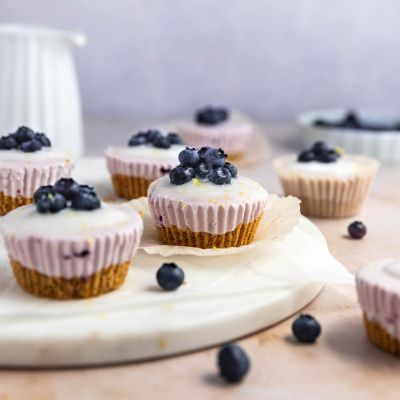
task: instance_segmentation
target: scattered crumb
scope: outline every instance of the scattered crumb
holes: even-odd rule
[[[165,349],[169,348],[168,347],[168,341],[167,337],[161,337],[159,340],[159,344],[160,348]]]

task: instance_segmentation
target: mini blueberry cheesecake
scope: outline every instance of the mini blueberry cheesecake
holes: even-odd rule
[[[400,259],[392,259],[388,260],[382,260],[366,266],[360,269],[356,275],[356,284],[359,301],[363,312],[365,326],[369,340],[382,349],[394,355],[400,356]]]
[[[199,150],[192,148],[187,148],[179,153],[179,165],[172,169],[169,175],[158,179],[151,184],[148,191],[148,201],[151,214],[153,218],[161,241],[166,244],[204,248],[217,248],[238,247],[252,242],[263,213],[269,193],[259,184],[250,178],[238,175],[237,168],[232,164],[226,161],[226,155],[223,150],[209,147],[204,147]]]
[[[108,148],[105,154],[107,162],[107,166],[112,178],[113,186],[117,195],[128,200],[138,198],[147,195],[147,190],[151,182],[160,177],[168,173],[174,165],[180,151],[184,148],[180,137],[175,133],[170,133],[163,135],[159,130],[152,130],[145,131],[141,131],[132,136],[129,141],[127,147],[112,147]]]
[[[70,156],[65,152],[53,150],[50,141],[46,135],[42,133],[38,133],[27,127],[19,127],[16,132],[0,138],[0,215],[4,215],[11,210],[23,205],[32,203],[34,191],[41,186],[53,184],[58,178],[70,176],[72,169],[72,162]]]
[[[177,124],[177,130],[187,145],[199,148],[203,146],[209,146],[217,148],[222,148],[228,153],[230,161],[241,158],[254,132],[254,127],[246,118],[239,114],[231,111],[226,108],[207,106],[195,112],[194,117],[192,121],[183,121]]]
[[[359,213],[366,198],[371,184],[379,168],[379,161],[369,157],[356,155],[343,155],[340,149],[331,148],[324,142],[316,142],[313,146],[297,155],[284,156],[275,160],[274,167],[281,181],[285,194],[297,197],[301,200],[301,209],[302,213],[309,216],[325,218],[334,218],[349,217]]]
[[[140,241],[143,227],[141,218],[137,213],[126,207],[109,205],[100,201],[93,188],[86,185],[80,185],[70,178],[63,178],[54,184],[40,187],[34,194],[35,204],[25,205],[10,212],[3,218],[2,231],[14,275],[19,285],[30,294],[59,300],[87,298],[97,296],[115,290],[124,283],[133,257]]]

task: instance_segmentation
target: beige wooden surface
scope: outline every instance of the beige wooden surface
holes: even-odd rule
[[[210,349],[167,359],[145,363],[87,369],[40,371],[0,370],[0,400],[68,400],[107,399],[114,400],[137,399],[254,399],[323,400],[338,399],[365,400],[381,398],[399,399],[399,388],[400,360],[388,355],[371,345],[366,339],[354,287],[328,286],[306,310],[316,316],[322,325],[322,336],[316,345],[300,345],[292,341],[290,333],[291,318],[271,328],[242,339],[240,343],[251,357],[252,367],[247,379],[241,385],[227,386],[216,375],[216,349]],[[367,225],[368,234],[361,242],[346,238],[346,227],[352,219],[315,221],[326,237],[333,255],[353,272],[365,263],[400,254],[400,167],[383,167],[380,172],[363,212],[359,217]],[[117,143],[119,138],[125,141],[124,131],[130,125],[126,122],[99,121],[89,124],[88,140],[92,154],[101,151],[106,142],[106,134],[115,134],[113,141]],[[267,131],[276,154],[290,151],[297,143],[290,126],[268,126]],[[280,190],[269,161],[262,165],[240,171],[257,179],[272,192]]]

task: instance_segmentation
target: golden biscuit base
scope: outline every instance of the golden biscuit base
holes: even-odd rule
[[[364,312],[364,322],[369,340],[377,346],[385,351],[397,356],[400,356],[400,341],[396,339],[386,332],[377,322],[368,320]]]
[[[135,199],[141,197],[147,197],[147,191],[149,186],[153,180],[143,178],[139,177],[129,176],[117,174],[112,174],[112,180],[113,186],[115,191],[118,196],[123,198],[129,200]]]
[[[247,224],[241,224],[234,229],[236,230],[221,234],[212,234],[204,232],[193,232],[187,227],[185,231],[180,229],[176,226],[162,227],[157,226],[157,229],[160,240],[164,243],[170,245],[185,246],[201,248],[205,249],[210,248],[221,248],[238,247],[249,244],[253,241],[259,223],[261,219],[261,215],[252,222]]]
[[[243,158],[243,153],[239,152],[235,153],[229,153],[228,156],[227,161],[231,162],[235,162]]]
[[[36,296],[60,300],[81,299],[98,296],[114,290],[121,286],[124,282],[130,266],[130,261],[105,268],[89,277],[75,278],[68,279],[60,277],[51,277],[25,267],[17,261],[10,259],[14,274],[17,281],[22,288],[29,293]]]
[[[5,195],[4,193],[0,192],[0,215],[2,216],[6,214],[12,210],[22,206],[25,205],[30,204],[34,201],[32,198],[27,198],[20,196],[14,197]]]

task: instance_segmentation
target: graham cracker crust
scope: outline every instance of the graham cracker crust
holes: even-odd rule
[[[17,281],[22,288],[29,293],[36,296],[60,300],[81,299],[98,296],[114,290],[121,286],[125,280],[130,266],[130,261],[124,263],[113,265],[102,270],[89,277],[75,278],[68,279],[60,277],[51,277],[25,267],[17,261],[10,259],[14,274]]]
[[[186,230],[182,230],[175,226],[161,227],[157,226],[158,236],[163,243],[171,245],[195,247],[204,249],[211,248],[221,248],[238,247],[249,244],[253,241],[257,228],[262,216],[262,214],[253,221],[247,224],[241,224],[232,231],[221,234],[212,234],[205,232],[192,232],[188,227]]]
[[[364,322],[369,340],[373,343],[380,348],[393,355],[400,356],[400,341],[393,337],[384,329],[376,322],[368,319],[364,312]]]
[[[24,205],[30,204],[33,202],[33,198],[27,198],[20,196],[14,197],[5,195],[3,192],[0,192],[0,215],[2,216],[15,209]]]
[[[112,180],[113,186],[115,191],[118,196],[123,198],[129,200],[135,199],[141,197],[146,197],[148,188],[153,180],[143,178],[139,177],[129,176],[117,174],[112,174]]]

